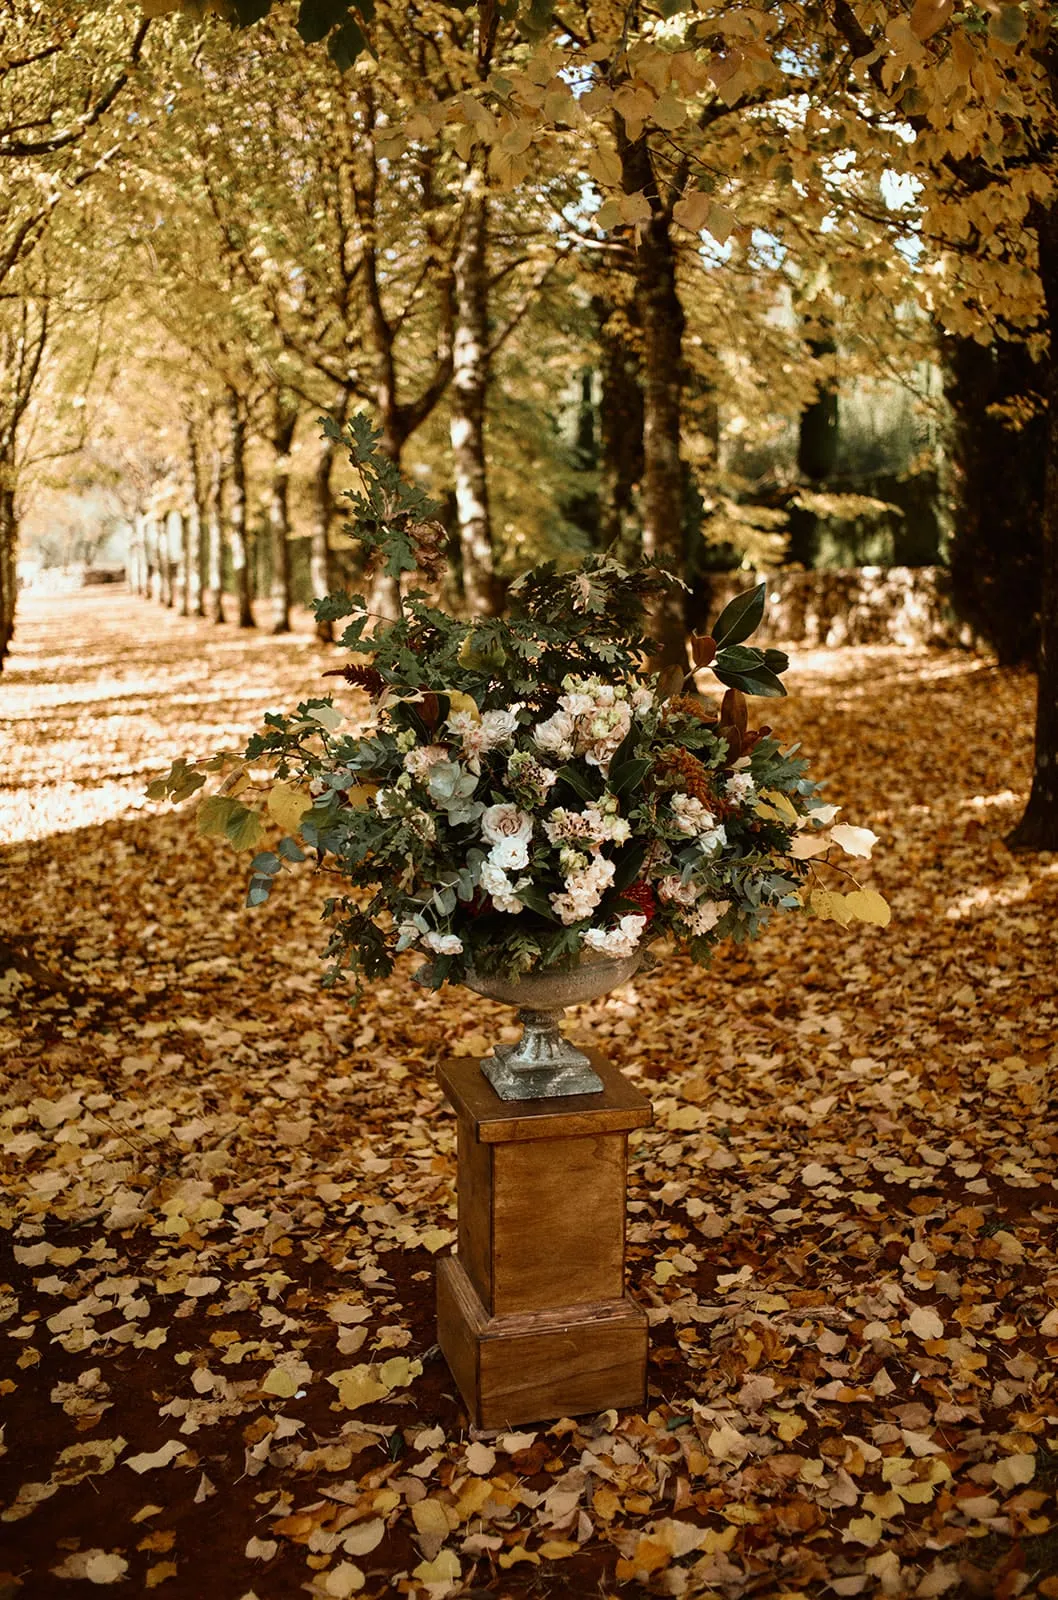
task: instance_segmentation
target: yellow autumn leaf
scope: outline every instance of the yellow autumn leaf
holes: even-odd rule
[[[452,1550],[442,1550],[433,1561],[422,1561],[413,1571],[413,1577],[423,1583],[455,1583],[461,1579],[461,1569],[459,1559]]]
[[[538,1553],[544,1560],[559,1560],[564,1559],[578,1552],[580,1546],[574,1542],[563,1540],[547,1540],[538,1547]]]
[[[855,920],[883,927],[889,925],[891,918],[890,907],[881,894],[873,890],[855,890],[845,896],[846,905]]]
[[[267,797],[267,808],[271,817],[286,834],[293,834],[297,832],[301,819],[312,807],[313,802],[311,796],[291,784],[278,780],[270,790]]]
[[[758,798],[755,807],[757,814],[768,819],[778,820],[789,826],[799,827],[802,819],[786,795],[776,790],[764,790]]]
[[[497,1559],[500,1566],[507,1569],[520,1562],[524,1562],[535,1565],[540,1565],[540,1556],[535,1552],[531,1552],[523,1546],[518,1546],[510,1550],[500,1553]]]
[[[455,1236],[453,1230],[435,1227],[424,1229],[419,1236],[419,1243],[431,1253],[435,1253],[452,1242]]]
[[[348,1410],[354,1410],[383,1398],[390,1392],[389,1387],[374,1376],[370,1365],[363,1364],[330,1374],[326,1380],[337,1388],[340,1406]]]
[[[422,1363],[418,1360],[410,1360],[404,1356],[394,1356],[378,1366],[378,1376],[381,1382],[385,1384],[388,1390],[408,1386],[422,1371]]]
[[[865,1515],[851,1519],[842,1534],[842,1542],[855,1542],[871,1547],[877,1544],[883,1532],[883,1523],[878,1516]]]
[[[280,1398],[290,1398],[294,1396],[299,1386],[297,1381],[290,1372],[278,1367],[274,1367],[265,1376],[260,1387],[264,1392]]]
[[[1036,1466],[1035,1455],[1028,1453],[1017,1453],[997,1461],[994,1468],[994,1481],[1001,1489],[1010,1490],[1017,1486],[1031,1482],[1035,1474]]]
[[[412,1519],[419,1535],[426,1538],[447,1538],[452,1526],[446,1509],[439,1500],[427,1498],[414,1504],[411,1508]]]
[[[845,895],[835,891],[817,888],[813,889],[809,897],[809,906],[813,913],[822,920],[832,920],[846,927],[852,920],[852,914],[848,909]]]
[[[475,720],[480,720],[480,713],[476,703],[471,696],[459,691],[447,691],[450,704],[450,715],[456,713],[465,713],[469,715]]]
[[[348,801],[354,809],[363,810],[367,809],[374,797],[378,793],[380,785],[373,783],[356,783],[343,791]]]

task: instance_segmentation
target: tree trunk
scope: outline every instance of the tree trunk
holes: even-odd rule
[[[246,420],[242,400],[235,390],[230,390],[228,404],[229,416],[232,488],[231,513],[231,544],[234,584],[238,607],[238,625],[243,628],[251,628],[255,626],[252,604],[247,503],[246,458]]]
[[[455,317],[452,406],[450,424],[464,596],[468,611],[473,615],[495,615],[497,603],[485,451],[485,419],[489,370],[488,282],[487,267],[488,204],[482,159],[476,157],[468,166],[464,186],[464,205],[460,240],[455,259],[454,280]]]
[[[836,383],[831,381],[818,387],[813,398],[802,410],[799,421],[797,464],[801,479],[816,488],[821,488],[833,474],[837,460],[839,440],[839,403]],[[816,514],[802,507],[792,506],[788,515],[789,533],[786,560],[812,570],[816,564],[819,540],[819,520]],[[815,361],[837,349],[833,339],[823,333],[805,339],[807,350]]]
[[[315,496],[315,514],[310,553],[310,581],[313,599],[318,599],[330,594],[334,588],[332,554],[329,535],[333,510],[332,477],[338,450],[338,444],[325,434],[314,480]],[[332,621],[316,621],[316,637],[323,642],[334,642],[334,627]]]
[[[684,478],[680,454],[681,399],[684,379],[682,345],[685,318],[677,287],[676,264],[669,210],[655,198],[651,218],[642,228],[634,259],[637,308],[643,332],[643,555],[683,579],[685,569],[684,520]],[[683,589],[673,584],[659,597],[652,611],[651,628],[658,647],[651,666],[688,665],[685,597]],[[626,193],[642,191],[657,198],[659,187],[645,139],[629,142],[619,121],[618,141]]]
[[[180,613],[185,617],[192,615],[192,544],[191,517],[189,513],[177,511],[174,516],[177,526],[179,548],[180,600]]]
[[[967,335],[944,340],[945,394],[953,419],[950,459],[956,512],[948,556],[953,608],[996,652],[1000,665],[1035,664],[1039,646],[1040,544],[1046,477],[1048,419],[1045,364],[1035,362],[1028,345],[1005,339],[983,346]],[[1019,427],[1012,426],[1012,414],[1022,419]]]
[[[1050,345],[1047,361],[1048,391],[1048,427],[1042,524],[1040,532],[1040,589],[1037,699],[1033,779],[1026,811],[1007,841],[1011,850],[1058,851],[1058,202],[1039,208],[1036,221],[1040,275],[1048,313]]]
[[[160,545],[157,522],[152,513],[145,513],[143,523],[146,581],[146,598],[161,602]]]
[[[13,635],[17,584],[17,555],[18,533],[17,516],[14,487],[7,481],[7,469],[0,463],[0,472],[3,476],[0,486],[0,669],[7,655]]]
[[[187,580],[188,584],[188,614],[200,617],[205,616],[203,575],[204,529],[206,518],[205,496],[198,436],[193,423],[189,420],[187,426],[187,442],[189,487]]]
[[[140,512],[135,515],[130,525],[129,544],[129,564],[128,581],[133,594],[144,598],[148,593],[145,524],[144,514]]]
[[[272,444],[275,455],[271,484],[268,512],[272,559],[271,599],[272,603],[272,634],[289,633],[291,598],[289,487],[290,481],[290,453],[298,412],[277,396],[275,407]]]
[[[159,563],[161,591],[160,595],[161,603],[167,608],[173,608],[175,593],[175,563],[172,551],[172,530],[170,513],[166,512],[162,515],[159,525]]]
[[[225,620],[223,605],[223,565],[224,543],[223,498],[224,481],[222,452],[214,445],[207,504],[207,584],[210,598],[206,616],[215,624],[223,624]]]
[[[622,551],[633,515],[635,492],[643,473],[644,402],[640,376],[640,360],[632,334],[636,332],[634,306],[616,307],[599,295],[592,301],[599,325],[600,371],[599,426],[600,436],[598,535],[600,546]]]

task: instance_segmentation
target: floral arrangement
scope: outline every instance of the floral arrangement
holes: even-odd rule
[[[570,572],[540,565],[512,586],[508,617],[457,621],[419,588],[397,599],[397,616],[379,620],[360,596],[336,595],[316,604],[319,617],[349,620],[341,641],[360,659],[340,674],[368,697],[371,712],[357,721],[330,696],[306,700],[290,715],[270,714],[244,751],[195,765],[180,761],[147,792],[179,800],[201,788],[207,771],[230,770],[220,790],[199,805],[199,829],[253,851],[248,903],[265,901],[279,873],[311,854],[342,886],[324,909],[332,924],[327,982],[349,971],[358,983],[390,972],[397,954],[414,948],[429,958],[429,983],[458,982],[469,972],[510,977],[602,957],[628,957],[667,936],[704,964],[721,940],[749,940],[779,911],[886,924],[890,914],[880,894],[860,887],[832,853],[868,857],[876,837],[867,829],[839,825],[796,750],[783,750],[767,727],[749,728],[746,696],[782,696],[786,656],[746,644],[764,615],[765,585],[738,597],[692,646],[696,670],[709,669],[726,691],[716,706],[697,692],[695,672],[645,673],[647,608],[673,577],[649,566],[628,572],[607,556],[591,556]],[[438,575],[444,538],[430,502],[376,451],[377,434],[358,416],[346,439],[363,486],[353,499],[355,536],[397,582],[409,570]],[[828,887],[819,876],[821,866],[837,867],[844,888]],[[273,848],[259,849],[273,824],[282,833]]]

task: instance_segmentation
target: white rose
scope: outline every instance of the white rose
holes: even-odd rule
[[[506,872],[518,870],[528,865],[529,855],[527,840],[520,836],[516,836],[499,841],[494,844],[487,859],[494,866]]]
[[[435,931],[431,931],[422,936],[422,942],[425,947],[440,955],[459,954],[463,952],[463,943],[458,936],[451,934],[441,934]]]
[[[515,915],[523,911],[523,905],[516,895],[516,887],[509,878],[507,873],[490,860],[486,860],[482,865],[479,880],[481,888],[488,894],[497,910]]]
[[[482,714],[481,725],[485,740],[484,748],[491,749],[507,742],[514,737],[518,727],[517,716],[512,710],[493,710]]]

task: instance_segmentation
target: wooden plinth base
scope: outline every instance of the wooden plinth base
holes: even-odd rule
[[[484,1429],[498,1429],[560,1416],[642,1406],[646,1398],[647,1317],[645,1311],[626,1296],[617,1300],[519,1315],[489,1317],[456,1256],[440,1261],[437,1276],[439,1342],[470,1413],[471,1425]]]
[[[476,1427],[489,1429],[607,1409],[643,1405],[646,1395],[647,1315],[624,1292],[627,1139],[630,1130],[649,1124],[653,1113],[645,1098],[600,1056],[593,1054],[592,1064],[606,1086],[600,1094],[515,1103],[499,1099],[474,1060],[450,1061],[440,1068],[439,1078],[458,1116],[458,1254],[438,1264],[438,1340]]]

